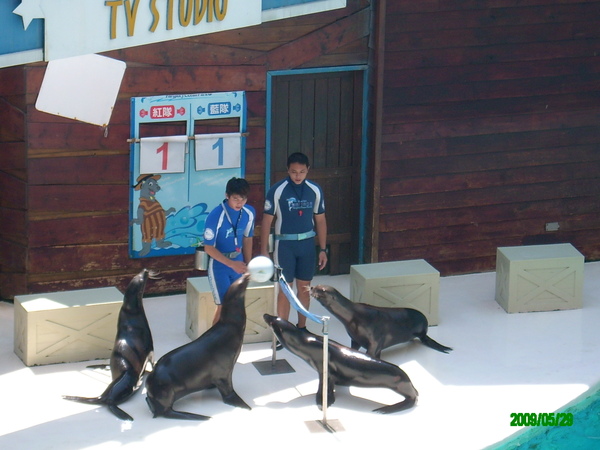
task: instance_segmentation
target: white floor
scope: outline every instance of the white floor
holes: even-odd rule
[[[105,408],[64,401],[60,395],[98,396],[110,381],[110,373],[85,368],[88,362],[26,367],[13,352],[13,305],[0,302],[0,449],[90,449],[182,447],[201,448],[210,444],[226,448],[316,448],[379,448],[428,449],[446,448],[481,449],[500,441],[519,430],[509,425],[511,412],[538,413],[555,411],[600,381],[600,263],[589,263],[585,265],[584,306],[581,310],[517,314],[507,314],[494,300],[495,272],[442,278],[440,288],[440,325],[430,328],[430,337],[455,349],[451,354],[438,353],[416,342],[384,351],[382,358],[399,365],[407,372],[420,394],[417,406],[411,410],[386,416],[370,412],[379,406],[397,402],[401,397],[385,389],[337,388],[336,402],[327,412],[328,421],[345,429],[336,433],[314,432],[311,426],[324,417],[315,405],[316,373],[306,364],[285,350],[278,352],[278,359],[286,359],[297,372],[289,374],[261,376],[251,362],[271,359],[270,343],[245,344],[234,372],[234,385],[237,392],[253,409],[249,412],[223,404],[216,389],[191,395],[175,404],[178,409],[213,416],[209,422],[190,422],[153,418],[145,402],[145,391],[139,392],[121,407],[136,419],[132,424],[118,420]],[[184,331],[185,295],[145,299],[146,311],[152,328],[157,357],[189,341]],[[349,276],[318,277],[314,282],[335,286],[345,295],[349,295]],[[338,321],[331,319],[330,337],[348,346],[349,339]],[[310,309],[319,315],[325,312],[314,300]],[[313,323],[308,328],[317,333],[320,326]]]

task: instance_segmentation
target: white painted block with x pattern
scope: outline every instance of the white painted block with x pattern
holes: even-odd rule
[[[272,332],[262,317],[265,313],[274,314],[274,282],[260,283],[250,282],[246,292],[245,304],[247,317],[243,343],[266,342],[272,340]],[[185,331],[190,339],[196,339],[211,327],[216,307],[207,277],[187,278],[186,299],[186,308]]]
[[[497,248],[496,275],[496,288],[495,299],[508,313],[577,309],[582,307],[584,256],[569,243],[563,244],[535,245],[528,246],[502,247]]]
[[[422,312],[427,318],[429,325],[437,325],[439,321],[438,309],[439,297],[439,285],[440,273],[432,266],[423,259],[355,265],[351,266],[350,273],[351,277],[350,298],[353,302],[369,304],[382,307],[404,307],[416,309]]]
[[[119,312],[122,304],[123,294],[115,287],[108,287],[39,294],[14,296],[14,351],[27,366],[110,358],[115,339]]]

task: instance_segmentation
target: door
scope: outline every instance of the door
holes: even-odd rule
[[[270,160],[271,168],[270,179],[275,182],[287,176],[286,161],[289,154],[296,152],[305,153],[309,158],[311,166],[308,178],[318,183],[324,191],[328,232],[329,264],[321,273],[337,274],[349,273],[350,265],[358,263],[360,203],[360,174],[362,133],[363,83],[364,71],[322,72],[273,76],[271,86],[271,143]]]

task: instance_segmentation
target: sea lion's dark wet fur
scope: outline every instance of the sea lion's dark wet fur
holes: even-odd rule
[[[418,394],[407,374],[396,365],[369,356],[344,346],[334,341],[329,340],[328,350],[329,354],[327,405],[331,406],[335,402],[334,391],[335,385],[365,387],[382,387],[391,389],[404,397],[403,401],[373,410],[385,414],[401,411],[413,407],[417,400]],[[319,386],[316,398],[317,405],[322,408],[323,370],[323,339],[303,329],[298,328],[289,322],[281,318],[266,314],[263,319],[273,330],[279,340],[284,347],[308,363],[319,375]]]
[[[427,336],[428,326],[427,318],[420,311],[409,308],[391,308],[379,307],[362,303],[355,303],[347,299],[331,286],[318,285],[310,289],[311,295],[339,320],[344,326],[351,339],[351,348],[358,350],[363,347],[368,355],[379,358],[383,349],[418,338],[425,345],[433,349],[447,354],[452,348],[444,346]]]
[[[249,275],[245,274],[231,285],[224,298],[220,319],[202,335],[195,340],[171,351],[158,360],[153,371],[146,380],[147,394],[146,402],[155,417],[163,416],[168,418],[194,420],[207,420],[211,417],[198,414],[173,410],[173,404],[179,399],[191,393],[216,387],[222,396],[224,403],[242,408],[251,409],[237,394],[233,389],[232,378],[233,369],[241,350],[246,324],[245,293],[249,280]]]
[[[112,381],[100,396],[91,398],[72,396],[63,396],[64,399],[85,403],[106,405],[114,415],[120,419],[132,421],[132,417],[117,406],[130,398],[141,385],[147,365],[153,361],[153,341],[149,325],[144,311],[142,298],[148,278],[156,278],[156,273],[144,269],[130,281],[125,293],[123,303],[118,317],[117,332],[110,360],[110,365]],[[95,365],[87,367],[105,367],[108,365]]]

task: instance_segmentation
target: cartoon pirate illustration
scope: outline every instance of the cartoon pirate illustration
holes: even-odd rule
[[[171,242],[165,240],[166,216],[176,211],[172,206],[166,212],[155,197],[156,193],[161,189],[157,182],[161,177],[161,175],[149,174],[142,174],[137,178],[136,183],[133,187],[135,191],[140,191],[140,202],[137,211],[137,218],[132,219],[131,224],[136,224],[141,226],[142,240],[142,248],[139,253],[140,258],[146,255],[150,252],[152,245],[152,241],[155,240],[155,248],[165,248],[171,246]]]

